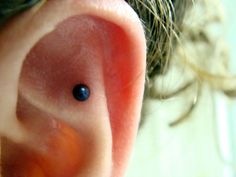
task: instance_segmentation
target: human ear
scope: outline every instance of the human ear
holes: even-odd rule
[[[67,1],[50,1],[23,14],[5,26],[1,33],[0,42],[1,49],[0,54],[0,92],[1,96],[0,109],[0,120],[2,173],[2,177],[12,177],[19,175],[30,177],[111,177],[120,177],[124,174],[138,127],[143,96],[145,75],[145,39],[141,23],[132,9],[122,0],[115,1],[111,0],[69,0]],[[75,98],[73,92],[74,87],[80,84],[85,86],[90,90],[90,95],[82,101]]]

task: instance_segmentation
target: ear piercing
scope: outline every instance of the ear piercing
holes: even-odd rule
[[[85,101],[89,99],[90,95],[90,89],[88,88],[89,87],[83,84],[79,84],[74,87],[72,92],[74,97],[77,101]]]

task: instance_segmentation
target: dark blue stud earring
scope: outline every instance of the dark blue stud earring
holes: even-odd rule
[[[78,101],[85,101],[89,99],[90,95],[90,89],[88,88],[89,87],[83,84],[80,84],[76,85],[73,89],[73,94],[74,98]]]

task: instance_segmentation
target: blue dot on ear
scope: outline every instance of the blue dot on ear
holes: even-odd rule
[[[89,87],[83,84],[79,84],[77,85],[73,88],[73,94],[74,98],[78,101],[84,101],[88,100],[88,99],[90,96],[90,89],[88,88]]]

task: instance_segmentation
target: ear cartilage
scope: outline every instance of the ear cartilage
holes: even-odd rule
[[[88,100],[88,99],[90,96],[90,89],[84,84],[80,84],[76,85],[73,89],[73,94],[74,98],[78,101],[84,101]]]

